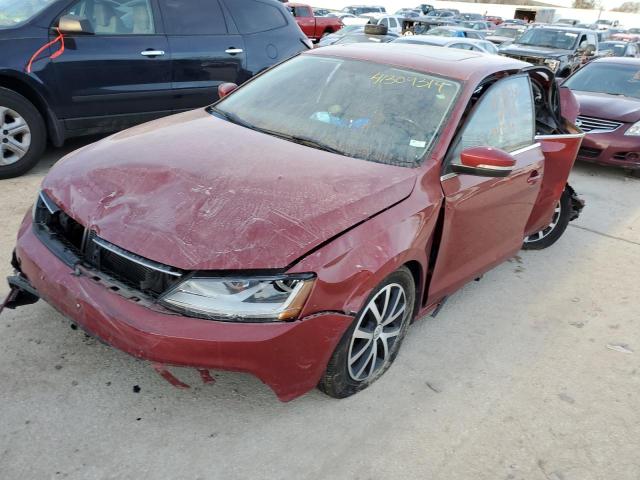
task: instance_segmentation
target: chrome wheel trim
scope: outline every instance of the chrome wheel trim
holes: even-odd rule
[[[25,119],[16,111],[4,106],[0,105],[0,166],[9,166],[19,161],[28,153],[31,143],[31,131]]]
[[[355,329],[352,335],[347,358],[349,375],[354,380],[359,382],[371,379],[384,366],[388,363],[404,324],[407,314],[406,294],[403,287],[395,282],[381,289],[367,305],[360,315]]]
[[[555,209],[553,214],[551,223],[549,225],[538,232],[531,235],[525,238],[524,243],[533,243],[541,240],[549,235],[556,227],[558,223],[562,213],[561,208],[561,202],[558,202]]]

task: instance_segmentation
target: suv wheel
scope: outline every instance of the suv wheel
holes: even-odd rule
[[[345,333],[329,361],[326,371],[318,386],[321,391],[335,398],[345,398],[365,388],[382,375],[395,359],[413,316],[415,297],[415,284],[411,274],[407,268],[403,267],[387,277],[370,295],[351,326]]]
[[[46,145],[46,131],[44,122],[39,112],[26,98],[11,90],[0,87],[0,179],[20,176],[35,166],[42,154]]]

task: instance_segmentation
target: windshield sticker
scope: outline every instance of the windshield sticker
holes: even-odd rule
[[[565,35],[572,38],[575,38],[579,35],[575,33],[566,32]]]
[[[413,139],[411,139],[409,143],[409,144],[411,147],[420,148],[424,148],[426,145],[426,141],[420,141]]]
[[[379,72],[372,76],[371,80],[374,85],[407,85],[416,88],[432,88],[437,89],[439,94],[443,93],[443,89],[446,87],[454,87],[453,84],[440,80],[435,79],[430,77],[422,76],[386,75]],[[441,99],[446,98],[443,96],[437,96]]]

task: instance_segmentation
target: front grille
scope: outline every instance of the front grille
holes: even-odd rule
[[[34,221],[34,228],[39,237],[50,250],[70,266],[75,266],[78,262],[104,273],[127,286],[151,297],[156,298],[177,282],[184,273],[178,269],[149,260],[119,247],[101,238],[77,222],[56,206],[45,194],[41,193],[36,206]]]
[[[602,150],[598,149],[585,147],[581,147],[579,150],[578,155],[579,157],[592,158],[597,158],[602,152]]]
[[[544,65],[544,59],[542,58],[525,56],[515,55],[508,55],[509,57],[536,65]]]
[[[622,122],[607,120],[593,117],[583,116],[578,116],[577,119],[578,120],[577,125],[586,133],[594,131],[605,132],[609,132],[613,131],[622,126]]]

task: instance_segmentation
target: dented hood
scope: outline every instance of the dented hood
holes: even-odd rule
[[[379,164],[346,157],[310,148],[244,128],[213,116],[201,109],[152,122],[119,133],[73,153],[57,164],[44,181],[43,190],[68,214],[113,244],[154,261],[187,270],[268,269],[286,267],[312,249],[345,230],[407,197],[413,189],[417,172],[413,169]]]

